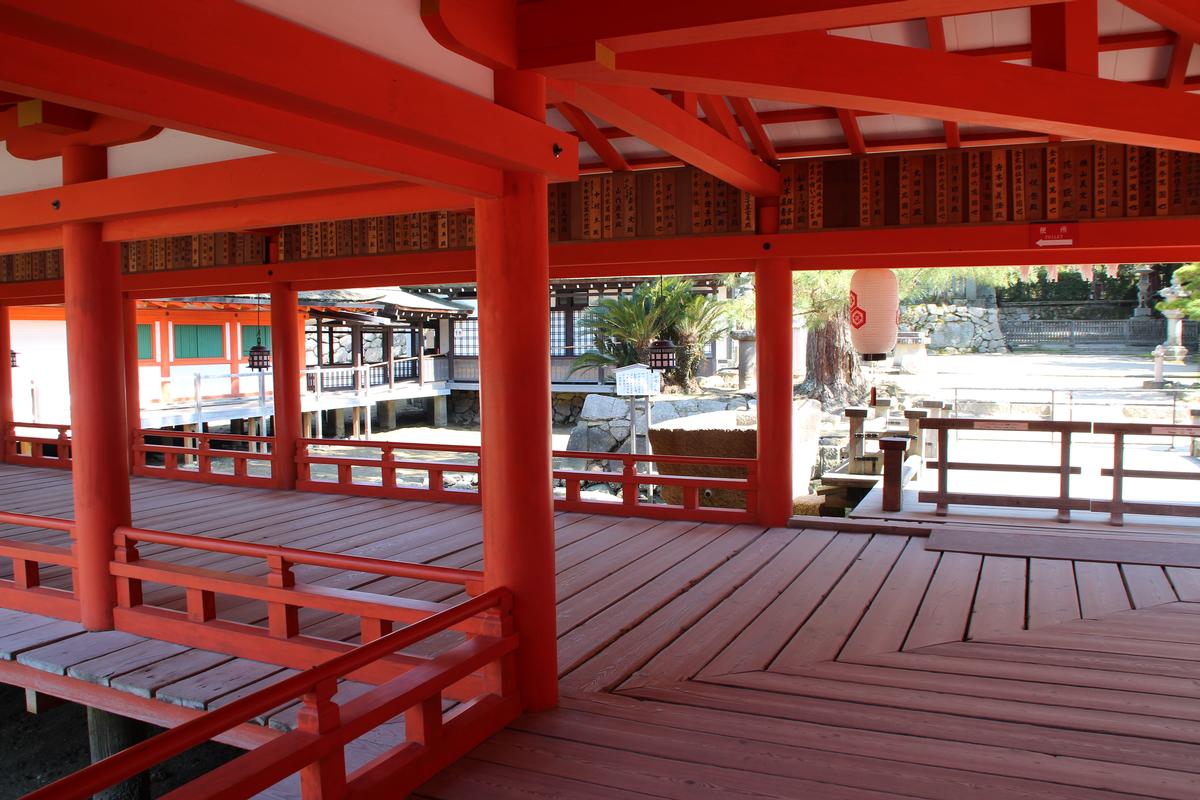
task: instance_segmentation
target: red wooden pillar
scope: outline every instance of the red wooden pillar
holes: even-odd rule
[[[123,299],[125,391],[127,422],[131,445],[137,442],[137,432],[141,427],[138,338],[137,319],[137,301],[127,296]],[[131,449],[130,463],[131,469],[134,462]]]
[[[287,283],[274,283],[271,287],[270,316],[272,337],[272,356],[274,411],[273,473],[277,488],[294,490],[296,481],[296,443],[300,435],[300,338],[296,321],[298,316],[298,301],[296,289]]]
[[[76,593],[80,601],[82,625],[91,630],[109,629],[113,623],[114,587],[109,571],[115,528],[131,523],[129,472],[130,443],[126,400],[123,298],[120,287],[119,247],[103,242],[100,223],[68,223],[63,225],[63,266],[71,406],[72,447],[75,518],[75,552],[78,563]],[[107,173],[105,148],[70,145],[63,150],[63,185],[103,179]]]
[[[758,423],[757,434],[758,481],[758,517],[760,523],[772,526],[785,526],[793,512],[792,436],[793,382],[792,378],[793,340],[792,268],[787,258],[762,258],[757,261],[755,277]],[[766,235],[778,233],[778,203],[760,197],[758,208],[758,233]],[[769,239],[762,244],[766,253],[771,243]]]
[[[481,480],[486,586],[506,586],[514,593],[514,622],[521,641],[517,657],[517,678],[523,704],[531,711],[555,706],[558,699],[555,612],[555,560],[552,489],[550,367],[549,352],[547,179],[543,176],[524,173],[505,173],[501,198],[476,201],[476,249],[479,308],[481,431],[482,435]],[[542,76],[498,70],[495,75],[495,102],[541,121],[545,119],[545,84]]]
[[[6,460],[8,452],[6,438],[9,432],[9,427],[13,421],[13,377],[11,361],[12,344],[10,307],[6,305],[0,305],[0,442],[4,455],[0,457],[0,461]]]

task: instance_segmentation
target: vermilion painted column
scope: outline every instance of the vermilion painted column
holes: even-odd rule
[[[524,705],[531,711],[553,707],[558,699],[555,615],[555,562],[552,487],[548,284],[549,260],[546,177],[524,173],[504,173],[502,198],[476,202],[476,249],[479,315],[482,451],[481,468],[485,582],[488,587],[506,586],[515,594],[514,617],[521,644],[516,658],[518,683]],[[545,79],[529,74],[498,70],[495,75],[495,102],[541,121],[545,118]]]
[[[271,286],[270,312],[274,407],[273,475],[279,489],[294,489],[296,481],[296,443],[300,435],[300,343],[296,321],[298,316],[297,291],[288,283],[276,283]]]
[[[792,434],[793,381],[792,377],[793,341],[792,268],[787,258],[763,258],[756,262],[755,285],[758,424],[757,430],[758,476],[758,515],[760,523],[773,526],[786,526],[793,507]],[[767,235],[778,233],[778,205],[760,199],[758,207],[758,233]],[[767,238],[764,247],[772,242]]]
[[[63,225],[64,290],[71,402],[72,456],[75,515],[75,552],[78,563],[76,593],[80,600],[82,625],[91,630],[109,629],[113,623],[114,587],[109,571],[115,527],[131,524],[128,415],[126,403],[123,299],[120,287],[119,246],[103,242],[100,223],[68,223]],[[63,183],[68,184],[102,179],[107,175],[105,149],[85,146],[69,146],[63,151]]]
[[[124,351],[125,357],[124,368],[127,423],[131,445],[136,442],[137,432],[141,427],[138,338],[137,319],[137,301],[126,296],[123,300],[124,341]],[[130,464],[132,470],[133,458],[131,448],[130,455]]]
[[[13,421],[13,378],[11,362],[12,341],[11,334],[11,318],[9,306],[0,304],[0,446],[6,447],[4,440]],[[5,459],[1,456],[0,461]]]

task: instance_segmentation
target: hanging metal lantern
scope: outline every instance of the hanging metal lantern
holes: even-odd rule
[[[653,342],[650,346],[648,352],[649,365],[651,369],[666,371],[675,368],[676,362],[677,347],[673,341],[665,339],[661,339]]]
[[[248,349],[248,365],[250,369],[255,370],[263,371],[270,369],[271,363],[270,359],[271,353],[269,349],[262,345],[260,341]]]
[[[18,365],[18,355],[16,351],[10,350],[10,363],[11,367],[16,368]]]
[[[891,269],[861,269],[854,272],[850,285],[850,303],[849,314],[851,340],[855,349],[864,361],[883,361],[896,344],[898,338],[899,316],[899,300],[898,279]]]

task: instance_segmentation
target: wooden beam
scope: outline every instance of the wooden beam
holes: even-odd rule
[[[614,52],[741,39],[771,34],[822,30],[920,18],[944,13],[952,7],[954,14],[967,14],[1059,0],[959,0],[843,0],[740,0],[736,2],[697,3],[693,0],[610,0],[604,3],[582,3],[577,0],[543,0],[537,3],[522,3],[517,6],[517,31],[520,68],[535,68],[557,77],[585,77],[594,59],[597,43]]]
[[[745,145],[745,140],[737,123],[724,97],[708,94],[699,94],[698,101],[707,121],[712,127],[732,140]]]
[[[944,21],[942,17],[929,17],[925,19],[927,33],[930,44],[930,49],[936,52],[947,52]],[[947,148],[954,149],[961,147],[961,140],[959,123],[951,121],[943,121],[943,126]]]
[[[515,69],[517,65],[516,30],[516,13],[514,0],[421,0],[420,11],[422,21],[434,39],[448,49],[492,69]]]
[[[114,0],[101,7],[83,0],[46,4],[33,0],[0,1],[0,20],[6,36],[90,59],[248,105],[260,114],[293,115],[311,123],[320,121],[446,157],[494,168],[530,171],[566,179],[575,178],[575,144],[551,127],[503,108],[477,95],[233,0],[150,6],[136,0]],[[103,101],[86,95],[96,89],[94,81],[75,75],[64,65],[42,63],[43,71],[55,76],[59,91],[73,88],[92,102]],[[153,107],[170,101],[162,86],[143,85],[149,91],[142,105]],[[228,118],[202,107],[207,125],[235,124],[239,115]],[[267,132],[266,142],[290,137],[278,120]],[[4,58],[4,80],[13,81]]]
[[[777,195],[781,185],[779,173],[739,145],[651,89],[645,88],[580,83],[564,89],[573,94],[574,104],[724,181],[756,195]]]
[[[1172,54],[1164,84],[1165,88],[1175,91],[1182,91],[1185,85],[1186,73],[1193,49],[1194,43],[1190,40],[1179,36],[1172,48]]]
[[[854,155],[865,155],[866,149],[864,138],[853,111],[840,108],[836,110],[850,153]]]
[[[0,196],[0,232],[74,222],[92,221],[205,206],[228,205],[255,200],[388,184],[399,186],[390,176],[280,155],[264,155],[139,174],[11,195]],[[446,198],[448,193],[421,187],[419,191],[427,192],[438,198]]]
[[[1061,2],[1055,4],[1036,6],[1030,9],[1031,47],[1031,59],[1033,66],[1060,70],[1082,75],[1096,76],[1098,69],[1098,52],[1097,5],[1089,2]]]
[[[590,146],[596,153],[604,164],[612,171],[628,171],[630,167],[623,157],[600,131],[584,111],[568,103],[562,102],[554,106],[574,129],[575,134]]]
[[[16,106],[18,127],[54,134],[68,134],[88,130],[95,116],[90,112],[37,99],[20,101]]]
[[[1124,5],[1156,22],[1181,36],[1194,42],[1200,41],[1200,6],[1192,0],[1122,0]]]
[[[755,153],[766,162],[774,162],[778,161],[778,155],[770,138],[765,131],[763,125],[748,98],[742,97],[734,97],[730,99],[738,121],[750,137]]]
[[[704,91],[790,102],[854,108],[962,122],[969,121],[1021,130],[1038,130],[1063,136],[1200,152],[1200,96],[1170,95],[1144,87],[1053,70],[999,63],[966,56],[818,34],[761,37],[732,43],[720,42],[606,56],[611,80],[631,84],[672,85]],[[805,52],[805,59],[794,58],[795,52]]]

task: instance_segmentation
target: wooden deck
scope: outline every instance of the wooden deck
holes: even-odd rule
[[[525,716],[420,790],[427,798],[880,798],[1195,798],[1200,791],[1200,568],[1144,562],[1131,537],[1114,550],[1101,540],[1073,557],[981,553],[988,536],[955,540],[939,529],[930,540],[893,534],[777,529],[560,514],[558,518],[558,611],[563,702],[555,711]],[[273,492],[135,479],[136,525],[459,566],[479,565],[479,508]],[[71,625],[9,612],[0,618],[0,664],[10,683],[16,673],[87,686],[136,698],[148,709],[210,709],[287,674],[275,666],[116,634],[83,634]],[[69,474],[0,465],[0,509],[69,515]],[[368,590],[443,600],[454,588],[377,578]],[[357,632],[334,618],[308,618],[305,627],[351,640]],[[217,569],[252,569],[251,561],[191,552]],[[397,732],[380,728],[354,757],[367,758]],[[261,720],[281,730],[291,725],[287,708]],[[223,608],[222,614],[251,620],[257,608]],[[355,586],[354,577],[329,573],[328,585]],[[272,796],[289,796],[294,787],[282,784]]]

